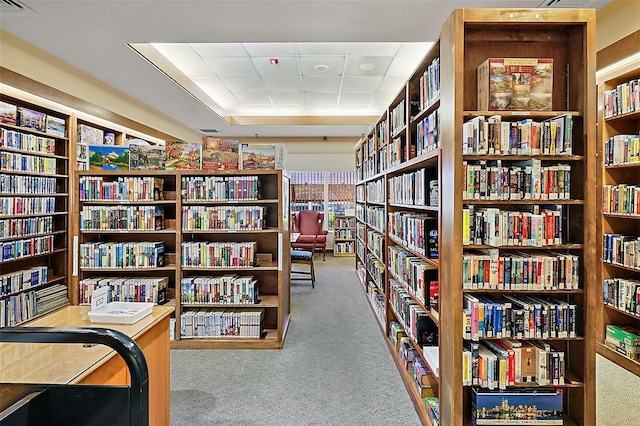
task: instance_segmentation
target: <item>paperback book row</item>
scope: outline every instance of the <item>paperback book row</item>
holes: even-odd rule
[[[106,180],[101,176],[79,176],[79,196],[81,201],[149,201],[158,200],[156,188],[162,190],[163,183],[161,178],[157,178],[149,176],[145,177],[136,177],[124,176],[112,181]]]
[[[361,260],[364,260],[365,258],[366,247],[364,242],[360,240],[358,240],[356,244],[356,253],[357,257]]]
[[[80,244],[79,249],[79,267],[84,268],[152,268],[165,266],[165,248],[163,242],[146,242],[89,242]]]
[[[630,113],[636,111],[640,111],[640,79],[635,79],[628,82],[619,84],[613,90],[604,90],[604,104],[605,118],[609,118],[624,114]]]
[[[356,233],[355,229],[339,229],[339,228],[333,231],[336,239],[355,239],[356,237]]]
[[[26,128],[41,132],[47,133],[55,137],[65,137],[66,131],[66,122],[64,119],[24,107],[15,105],[8,102],[0,101],[0,123]]]
[[[419,80],[419,107],[420,111],[425,109],[439,98],[440,94],[440,58],[436,57],[427,67],[427,68]]]
[[[469,340],[510,338],[521,339],[561,339],[577,337],[576,327],[577,315],[577,306],[561,300],[539,296],[515,295],[505,295],[498,297],[465,293],[463,297],[463,338]]]
[[[382,324],[384,323],[386,316],[386,300],[385,295],[383,290],[377,287],[373,281],[367,281],[366,284],[366,293],[369,300],[371,306],[376,316],[379,323]]]
[[[356,219],[360,220],[362,222],[366,222],[366,218],[365,217],[366,215],[364,206],[360,204],[356,204],[355,209],[355,211]]]
[[[571,191],[571,166],[567,164],[559,164],[548,166],[542,166],[540,159],[532,159],[514,163],[509,166],[503,166],[501,160],[482,160],[475,162],[463,161],[463,175],[465,179],[462,190],[463,200],[547,200],[570,199]]]
[[[640,270],[640,237],[617,234],[609,234],[605,233],[603,236],[603,262]]]
[[[56,199],[53,197],[23,197],[17,196],[15,197],[0,197],[0,210],[2,216],[33,215],[38,215],[54,213],[56,208]]]
[[[406,123],[406,101],[404,98],[390,111],[390,121],[391,135],[392,137],[405,127]]]
[[[2,147],[31,152],[45,154],[56,154],[55,147],[56,143],[55,139],[21,132],[4,128],[0,128],[0,147]]]
[[[640,362],[640,330],[634,327],[622,325],[607,324],[606,328],[605,345],[616,351],[618,353],[637,362]]]
[[[549,206],[531,206],[528,211],[516,211],[502,210],[498,208],[477,208],[471,204],[463,208],[463,225],[462,230],[463,244],[467,245],[471,244],[497,246],[520,246],[539,247],[563,244],[563,230],[566,226],[565,219],[561,205]]]
[[[372,253],[379,259],[384,259],[385,245],[385,237],[381,234],[376,231],[372,230],[367,230],[367,247],[371,253]]]
[[[257,242],[222,242],[200,241],[192,241],[181,243],[181,266],[186,267],[215,268],[249,268],[254,266],[255,253],[257,252]]]
[[[606,185],[603,186],[603,213],[625,214],[632,215],[636,215],[640,214],[640,186],[634,185],[621,184],[616,186]]]
[[[398,321],[402,326],[405,332],[418,347],[429,346],[438,346],[438,327],[423,308],[415,300],[402,284],[393,279],[389,279],[389,303],[396,315]]]
[[[563,416],[563,389],[550,387],[544,388],[528,388],[522,387],[503,390],[491,390],[474,387],[471,392],[472,424],[476,426],[495,425],[544,425],[548,426],[565,424]]]
[[[339,241],[334,243],[334,253],[339,254],[350,254],[355,252],[355,247],[354,242],[341,242]]]
[[[183,206],[182,213],[182,226],[183,230],[191,231],[200,230],[260,230],[265,229],[266,225],[265,221],[266,207],[262,206],[213,206],[194,205],[190,206]]]
[[[0,151],[0,170],[5,171],[16,171],[43,174],[56,174],[57,168],[57,158],[42,157],[33,155],[14,152]]]
[[[383,262],[380,261],[375,255],[371,253],[367,253],[365,263],[367,272],[376,285],[381,289],[384,289],[386,281],[385,278],[385,272],[386,268]]]
[[[67,285],[55,284],[54,285],[10,296],[4,299],[0,300],[0,327],[8,327],[18,325],[38,315],[42,315],[69,303]]]
[[[477,116],[463,124],[463,155],[572,155],[573,136],[573,119],[571,115],[565,114],[542,121],[535,121],[531,119],[525,119],[517,122],[503,121],[501,115],[496,115],[489,117]]]
[[[438,181],[434,179],[429,179],[430,174],[428,169],[423,168],[416,171],[393,177],[388,180],[388,201],[391,203],[425,206],[438,206],[439,202],[439,194]]]
[[[260,181],[257,175],[252,176],[200,176],[182,177],[181,182],[181,188],[182,200],[187,201],[195,201],[256,200],[260,199]]]
[[[367,202],[372,203],[385,203],[387,193],[386,192],[385,184],[384,179],[379,179],[374,181],[366,183],[366,198]]]
[[[20,270],[0,275],[0,297],[9,295],[38,286],[47,282],[49,269],[47,266],[38,266],[32,268]]]
[[[388,232],[393,241],[403,245],[430,259],[438,259],[438,226],[437,219],[423,214],[418,214],[414,212],[399,211],[388,213]]]
[[[580,281],[580,258],[576,255],[551,251],[537,252],[525,252],[503,251],[496,249],[485,249],[483,250],[468,250],[463,253],[462,274],[463,289],[478,290],[578,290]]]
[[[13,238],[40,234],[49,233],[54,231],[54,221],[52,216],[43,216],[39,217],[24,218],[8,219],[0,219],[0,239],[5,238]]]
[[[360,203],[364,203],[365,201],[365,187],[361,184],[359,184],[355,187],[356,191],[356,202]]]
[[[258,338],[262,337],[262,321],[264,317],[264,309],[252,308],[244,308],[240,309],[228,308],[213,308],[209,309],[203,309],[189,310],[181,314],[180,319],[180,329],[181,338],[185,339],[196,338]]]
[[[0,192],[4,193],[25,194],[55,194],[57,191],[57,185],[56,178],[38,176],[26,175],[0,174]]]
[[[640,281],[632,279],[622,278],[611,278],[603,280],[604,304],[611,306],[619,310],[633,315],[640,316]]]
[[[366,213],[366,221],[369,226],[374,228],[383,233],[386,227],[385,224],[385,207],[377,207],[367,206]]]
[[[463,386],[476,386],[489,389],[502,389],[524,383],[536,383],[542,386],[552,385],[557,386],[564,385],[566,372],[565,361],[565,353],[545,341],[537,340],[523,342],[507,339],[500,340],[487,340],[479,343],[475,342],[465,341],[463,345]]]
[[[79,283],[80,298],[78,302],[82,305],[91,305],[93,292],[98,289],[108,286],[110,291],[110,300],[113,302],[143,302],[157,304],[161,304],[167,302],[167,290],[169,281],[167,277],[117,277],[100,276],[82,279]]]
[[[259,289],[257,280],[252,276],[241,276],[233,274],[221,276],[202,276],[181,278],[181,303],[186,305],[189,304],[257,304],[260,302],[259,297]]]
[[[390,246],[388,252],[388,266],[395,279],[404,285],[408,291],[428,308],[434,308],[437,312],[438,298],[438,268],[400,246]]]
[[[48,235],[46,236],[42,236],[23,239],[20,240],[0,242],[0,250],[1,256],[0,263],[7,261],[51,253],[54,249],[54,239],[53,235]]]
[[[636,134],[633,135],[622,134],[611,137],[608,141],[605,142],[603,153],[604,161],[607,166],[611,165],[634,164],[640,162],[640,135]]]
[[[415,156],[416,151],[415,146],[408,147],[407,144],[405,135],[401,135],[396,137],[395,137],[384,147],[379,151],[380,159],[381,169],[385,170],[391,167],[397,166]],[[413,151],[409,153],[408,149]]]
[[[427,153],[436,149],[440,146],[439,119],[439,109],[437,109],[419,122],[416,126],[416,155],[419,156]]]
[[[118,231],[122,230],[137,231],[149,230],[151,231],[164,229],[164,206],[128,205],[98,206],[92,206],[84,205],[80,213],[80,231]]]

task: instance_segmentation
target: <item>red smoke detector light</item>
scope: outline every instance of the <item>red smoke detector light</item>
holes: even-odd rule
[[[276,58],[270,58],[269,60],[270,64],[275,65],[277,65],[279,62],[280,61]]]

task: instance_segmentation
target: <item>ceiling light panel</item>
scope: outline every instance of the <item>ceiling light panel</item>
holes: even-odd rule
[[[395,95],[400,89],[405,82],[407,78],[385,76],[378,90],[378,91],[383,92],[390,92]]]
[[[224,77],[220,80],[227,88],[231,92],[248,92],[263,91],[265,90],[263,82],[259,77]]]
[[[266,92],[262,91],[263,92],[237,92],[234,94],[237,99],[241,104],[254,105],[271,105],[271,101],[269,97]]]
[[[242,58],[238,57],[222,57],[220,58],[205,58],[204,60],[218,77],[259,77],[249,57]]]
[[[340,93],[339,106],[349,105],[353,105],[368,106],[373,99],[373,93]]]
[[[381,76],[377,77],[365,76],[367,77],[344,77],[342,84],[342,92],[375,92],[379,87],[383,79]]]
[[[303,105],[305,102],[305,98],[303,92],[300,91],[296,92],[272,92],[274,91],[268,93],[274,105],[278,106],[285,105]]]
[[[338,92],[340,89],[341,81],[341,77],[338,76],[322,77],[303,76],[302,78],[303,86],[305,91],[333,91]]]
[[[190,47],[202,57],[205,58],[228,57],[235,57],[233,56],[245,57],[249,55],[242,44],[234,43],[189,43]]]
[[[274,56],[262,56],[252,57],[251,60],[258,73],[263,76],[300,76],[300,70],[297,57],[275,55],[279,61],[275,65],[270,63],[270,59]]]
[[[410,43],[401,43],[395,55],[396,56],[409,56],[418,57],[422,59],[435,43],[429,42],[420,43],[416,42]]]
[[[217,93],[223,93],[229,91],[227,87],[221,82],[221,80],[214,76],[215,77],[211,77],[194,79],[194,81],[201,89],[210,94]]]
[[[342,75],[344,63],[344,57],[338,56],[302,56],[299,58],[301,70],[303,76],[337,76]],[[326,65],[330,68],[326,71],[315,71],[314,66],[319,65]]]
[[[420,58],[408,57],[395,57],[392,61],[387,71],[386,76],[391,77],[397,77],[406,80],[408,75],[409,77],[420,62]]]
[[[331,105],[336,106],[338,102],[339,96],[339,92],[335,91],[336,92],[306,92],[304,93],[307,104],[314,105]]]
[[[301,82],[299,77],[282,77],[264,76],[262,80],[267,90],[272,91],[301,91],[303,90]]]
[[[392,61],[393,57],[389,56],[371,57],[373,56],[356,56],[348,55],[346,59],[346,63],[344,75],[347,76],[384,76],[388,68]],[[367,67],[361,67],[361,65],[367,65]]]

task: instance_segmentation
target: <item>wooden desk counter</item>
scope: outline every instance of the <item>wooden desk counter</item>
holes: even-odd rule
[[[0,383],[97,384],[124,385],[130,384],[128,368],[120,356],[112,349],[102,345],[85,347],[81,344],[54,344],[4,343],[0,342]],[[70,306],[29,323],[24,327],[96,327],[114,329],[124,333],[136,341],[144,353],[149,373],[149,417],[151,425],[169,425],[170,397],[169,317],[175,308],[164,306],[154,306],[152,314],[131,325],[90,323],[88,316],[89,306]]]

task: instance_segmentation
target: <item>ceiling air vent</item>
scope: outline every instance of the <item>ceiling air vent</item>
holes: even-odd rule
[[[544,0],[539,4],[538,8],[589,8],[599,1],[597,0]]]
[[[15,15],[20,15],[29,13],[33,13],[32,9],[22,2],[18,0],[0,0],[0,14],[5,14],[14,16]]]
[[[220,132],[216,129],[197,129],[203,133],[208,134],[215,134]]]

